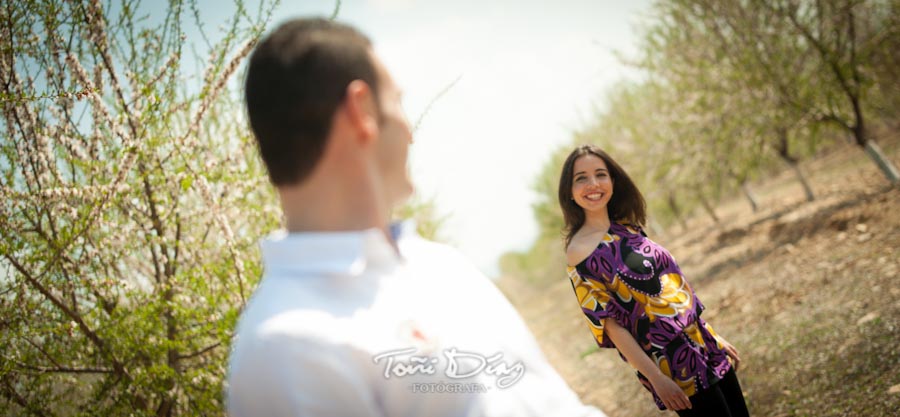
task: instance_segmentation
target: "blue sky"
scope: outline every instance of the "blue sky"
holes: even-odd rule
[[[526,249],[538,233],[531,209],[533,180],[553,149],[571,141],[571,132],[586,124],[600,105],[606,90],[622,79],[637,77],[636,72],[617,61],[614,50],[628,56],[637,52],[636,23],[649,12],[650,1],[562,0],[558,1],[510,0],[343,0],[338,19],[358,27],[374,41],[375,48],[405,92],[405,109],[414,122],[433,98],[458,77],[459,81],[432,107],[417,133],[410,157],[410,171],[420,196],[435,199],[439,213],[449,216],[442,234],[490,276],[498,275],[497,259],[504,251]],[[334,1],[317,0],[309,1],[283,1],[276,10],[272,26],[293,16],[330,15],[335,7]],[[218,1],[201,0],[201,15],[213,28],[234,10]]]

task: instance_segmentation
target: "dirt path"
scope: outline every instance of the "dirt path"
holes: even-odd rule
[[[900,413],[900,256],[900,187],[891,188],[858,149],[848,146],[805,165],[818,199],[806,204],[800,186],[786,173],[754,186],[765,206],[759,213],[751,213],[747,204],[737,198],[717,208],[722,222],[717,226],[705,217],[690,221],[688,231],[655,238],[673,253],[707,309],[703,317],[742,352],[744,367],[739,374],[753,416],[894,416]],[[639,385],[630,367],[612,350],[597,351],[563,272],[559,280],[545,288],[526,287],[508,278],[500,283],[532,328],[548,357],[584,401],[597,405],[611,417],[660,415],[649,394]],[[889,149],[897,164],[900,150],[896,142]]]

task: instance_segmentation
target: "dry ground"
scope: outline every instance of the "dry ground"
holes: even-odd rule
[[[764,207],[754,214],[743,199],[735,197],[716,208],[721,221],[717,226],[707,216],[690,219],[687,232],[676,226],[665,235],[654,237],[674,254],[707,309],[703,316],[741,351],[744,364],[739,374],[752,416],[900,416],[900,186],[891,187],[861,150],[847,144],[801,166],[810,176],[817,200],[809,204],[789,171],[752,185]],[[657,410],[650,396],[637,381],[631,368],[612,350],[597,351],[584,322],[561,264],[559,280],[544,288],[525,287],[520,280],[504,277],[500,285],[520,310],[551,361],[585,402],[597,405],[611,417],[676,415]],[[896,164],[900,164],[900,143],[896,140],[882,145]]]

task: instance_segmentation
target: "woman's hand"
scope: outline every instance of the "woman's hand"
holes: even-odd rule
[[[674,381],[660,374],[655,379],[650,381],[657,395],[661,400],[668,410],[676,410],[691,409],[691,404],[690,399]]]
[[[735,371],[738,371],[741,361],[740,356],[739,358],[739,353],[736,348],[723,338],[720,337],[719,340],[723,347],[726,353],[732,360]]]
[[[674,381],[662,373],[656,364],[642,349],[631,334],[613,319],[605,319],[604,326],[608,336],[628,362],[649,380],[654,390],[667,409],[675,410],[691,409],[691,403],[688,397]]]

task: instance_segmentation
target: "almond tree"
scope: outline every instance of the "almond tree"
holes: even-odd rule
[[[767,92],[767,97],[756,109],[778,109],[768,117],[776,141],[774,148],[794,167],[794,158],[788,156],[786,143],[794,133],[802,133],[810,121],[830,124],[849,134],[855,144],[863,148],[891,183],[900,180],[896,167],[883,154],[870,133],[870,97],[877,97],[880,89],[895,90],[896,79],[890,76],[878,78],[879,73],[873,70],[879,57],[886,53],[883,47],[897,44],[900,33],[892,26],[896,21],[897,3],[872,0],[833,0],[810,2],[795,0],[764,1],[760,0],[683,0],[669,3],[667,16],[682,16],[682,23],[706,35],[697,44],[711,49],[724,58],[715,65],[733,76],[734,81],[744,82],[745,87]],[[814,143],[818,138],[808,137]]]
[[[739,161],[720,161],[728,164],[728,175],[740,184],[752,206],[755,199],[747,190],[746,179],[772,167],[771,156],[776,155],[790,166],[803,187],[807,200],[814,199],[813,191],[799,167],[799,154],[808,154],[822,142],[820,134],[808,128],[811,120],[808,110],[797,104],[811,101],[811,92],[815,90],[818,67],[811,64],[810,52],[795,48],[796,39],[782,35],[789,28],[764,10],[758,11],[741,9],[739,2],[714,2],[694,0],[661,3],[658,9],[659,16],[647,33],[641,66],[667,80],[684,97],[696,97],[693,112],[709,119],[716,125],[731,126],[732,134],[719,138],[726,143],[710,142],[711,150],[722,144],[730,151],[722,155],[736,157]]]
[[[879,80],[885,84],[896,84],[896,79],[874,80],[869,76],[872,57],[891,36],[897,36],[896,30],[884,27],[885,22],[880,19],[891,14],[879,13],[878,9],[885,6],[894,13],[898,11],[895,5],[873,0],[838,0],[814,2],[804,2],[797,0],[785,0],[773,2],[755,0],[756,6],[775,11],[781,17],[790,22],[796,36],[800,36],[816,54],[822,73],[823,93],[822,101],[811,103],[810,108],[820,120],[834,124],[851,135],[855,144],[863,149],[891,183],[900,183],[900,171],[883,153],[870,134],[869,120],[866,114],[866,99]]]
[[[196,2],[173,0],[161,11],[132,0],[111,3],[94,0],[9,1],[0,8],[0,130],[0,352],[0,407],[5,415],[221,415],[223,411],[223,381],[230,337],[238,313],[255,284],[260,269],[255,244],[260,234],[277,226],[278,211],[235,97],[236,73],[264,29],[274,5],[266,3],[250,11],[240,0],[234,4],[235,14],[216,32],[208,32]],[[191,26],[209,42],[200,47],[203,59],[189,53],[185,38]]]

